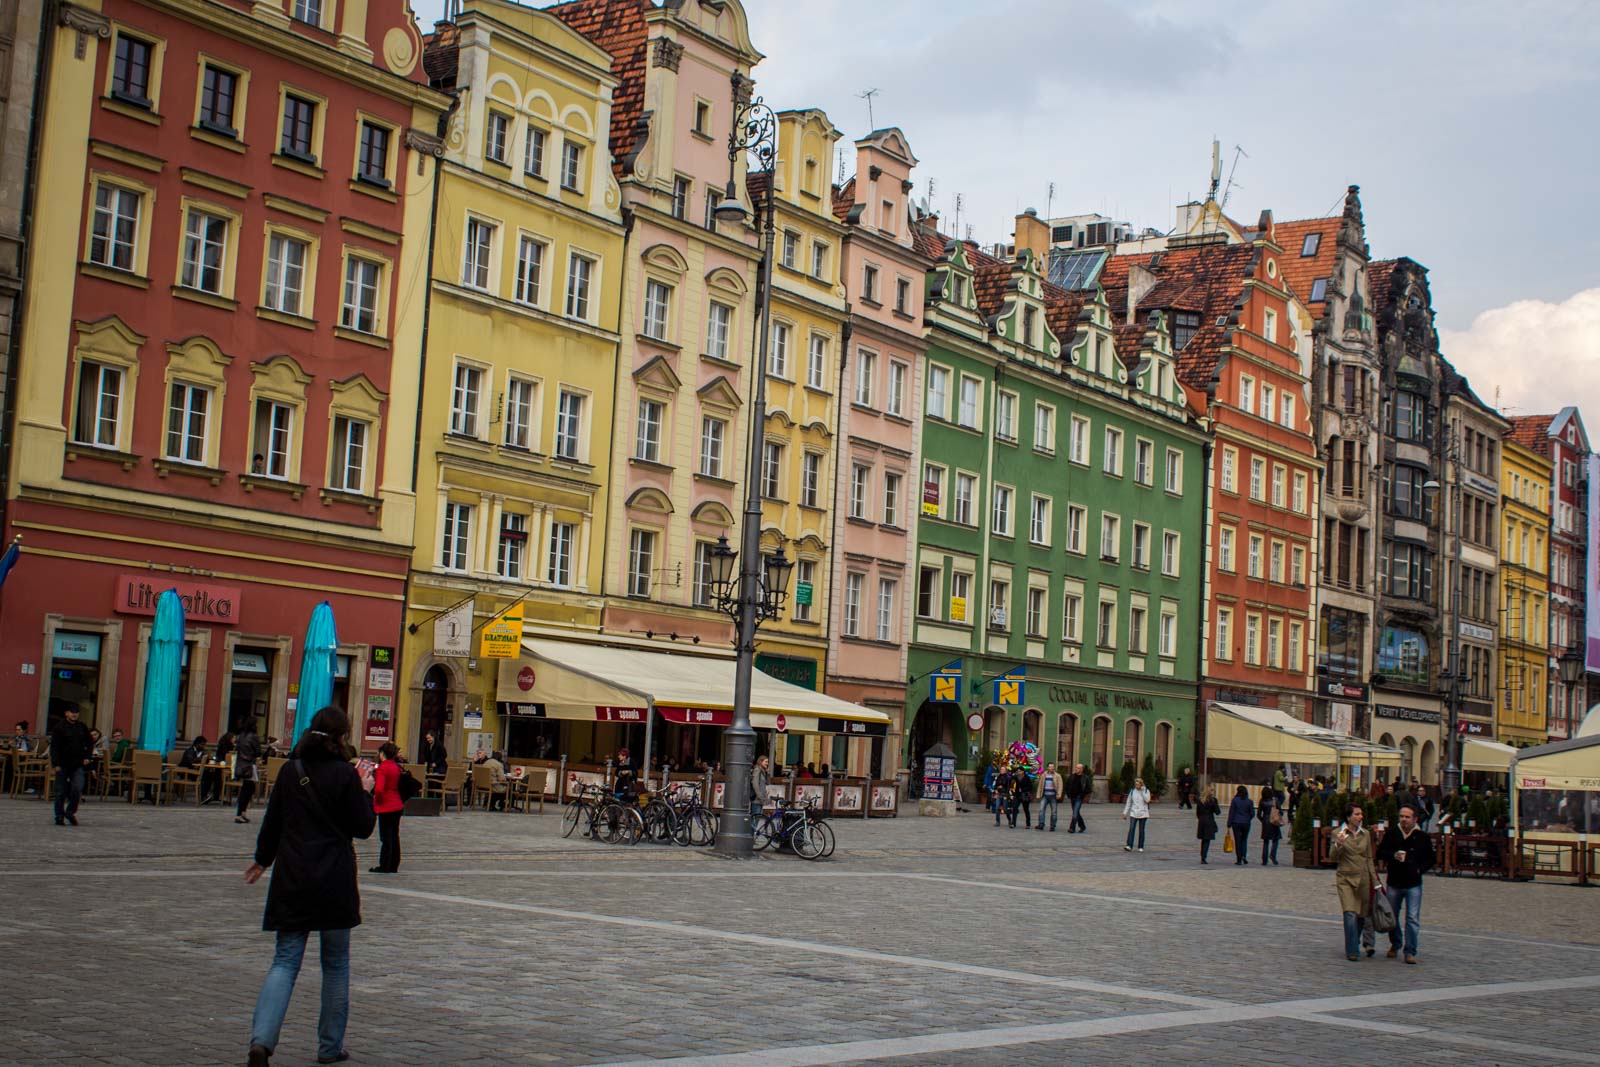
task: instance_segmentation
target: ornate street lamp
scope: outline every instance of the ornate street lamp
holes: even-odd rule
[[[764,435],[766,372],[771,332],[771,282],[775,230],[774,195],[778,126],[775,113],[760,98],[746,99],[749,82],[737,72],[731,79],[735,112],[729,139],[730,177],[724,199],[713,212],[718,220],[742,224],[751,216],[739,191],[737,162],[742,154],[753,158],[759,169],[768,173],[760,211],[760,283],[756,294],[760,324],[758,352],[751,374],[752,382],[747,455],[746,496],[740,550],[735,552],[722,537],[710,555],[715,598],[719,606],[733,616],[736,624],[736,672],[732,724],[724,731],[723,764],[725,780],[723,811],[714,849],[727,858],[748,859],[752,854],[750,775],[756,737],[749,718],[756,628],[763,619],[775,618],[782,604],[792,564],[780,552],[763,562],[760,544],[762,514],[761,469]]]

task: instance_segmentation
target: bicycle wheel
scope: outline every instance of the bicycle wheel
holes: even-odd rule
[[[751,823],[752,847],[753,851],[762,851],[772,845],[774,838],[772,822],[764,816],[753,817]]]
[[[675,820],[671,811],[666,805],[658,801],[653,801],[645,809],[642,816],[644,837],[651,842],[670,843],[674,837],[673,828]]]
[[[822,834],[824,841],[824,848],[819,858],[828,858],[833,854],[836,844],[835,836],[830,824],[825,821],[820,820],[812,824],[815,829]]]
[[[716,826],[709,813],[703,809],[698,809],[688,818],[684,821],[688,828],[686,836],[688,845],[704,847],[714,844],[716,836]]]
[[[601,806],[596,816],[595,835],[609,844],[620,844],[625,828],[625,809],[614,801]]]
[[[585,805],[580,802],[570,802],[566,807],[562,819],[562,838],[570,838],[582,819],[582,815]]]
[[[790,846],[796,855],[806,860],[817,860],[822,858],[826,843],[824,835],[815,824],[807,823],[795,827],[789,834]]]

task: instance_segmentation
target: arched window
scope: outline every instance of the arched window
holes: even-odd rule
[[[1157,769],[1164,775],[1171,776],[1172,760],[1173,728],[1171,724],[1163,721],[1156,724],[1154,751],[1154,758]]]
[[[1131,761],[1137,771],[1141,766],[1143,753],[1144,722],[1137,718],[1130,718],[1125,722],[1123,744],[1123,761]]]
[[[1108,765],[1110,742],[1111,720],[1108,716],[1096,716],[1093,725],[1092,748],[1092,773],[1098,776],[1105,776],[1108,772]]]
[[[1042,724],[1042,712],[1030,709],[1023,714],[1023,729],[1022,736],[1024,741],[1039,745],[1041,740]]]
[[[1057,759],[1058,767],[1064,774],[1069,772],[1076,762],[1077,748],[1078,717],[1073,713],[1063,712],[1058,719],[1057,742]]]

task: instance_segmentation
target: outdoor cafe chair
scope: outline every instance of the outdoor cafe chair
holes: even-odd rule
[[[529,768],[525,772],[524,776],[518,784],[524,812],[531,812],[533,803],[536,799],[542,815],[544,810],[546,785],[549,772],[546,768]]]
[[[138,750],[133,753],[132,765],[133,769],[129,798],[131,804],[137,797],[142,787],[148,786],[154,789],[157,805],[161,803],[164,795],[170,800],[170,795],[166,793],[167,782],[162,754],[158,751]]]
[[[448,766],[443,778],[430,777],[425,784],[425,795],[438,795],[441,800],[441,812],[447,810],[449,801],[453,797],[459,810],[465,806],[464,788],[466,780],[466,767],[451,762]]]
[[[49,761],[47,751],[37,752],[13,752],[12,757],[14,761],[11,795],[16,796],[35,786],[39,789],[40,797],[49,800],[54,778]]]
[[[491,798],[492,774],[487,766],[474,766],[471,771],[471,780],[472,802],[475,807],[481,807],[487,809]]]
[[[122,761],[112,760],[108,753],[100,783],[102,799],[115,793],[119,796],[131,788],[132,774],[131,749],[129,753]]]
[[[201,782],[203,767],[183,767],[175,762],[169,762],[167,766],[169,788],[174,796],[180,788],[193,790],[195,805],[199,808],[201,801]]]

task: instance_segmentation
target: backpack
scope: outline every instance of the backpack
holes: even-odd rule
[[[403,802],[412,799],[420,794],[422,790],[421,784],[411,773],[408,769],[402,769],[397,785],[399,795]]]

